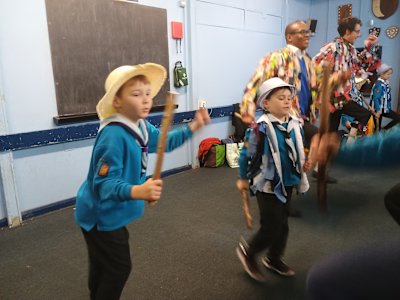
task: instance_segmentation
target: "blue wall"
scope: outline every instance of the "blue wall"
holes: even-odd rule
[[[352,15],[358,17],[363,22],[362,31],[362,35],[356,42],[356,47],[363,47],[363,42],[368,35],[369,23],[371,19],[374,21],[374,27],[381,27],[381,32],[379,39],[379,44],[383,46],[382,60],[393,67],[394,72],[391,81],[391,85],[394,98],[394,106],[396,109],[399,97],[399,87],[400,81],[399,77],[400,61],[399,57],[400,41],[400,35],[393,39],[388,38],[385,31],[388,26],[395,25],[400,27],[400,9],[398,8],[395,14],[384,20],[379,19],[372,14],[372,1],[353,0],[351,1],[329,0],[311,0],[310,18],[318,20],[317,25],[317,32],[310,42],[309,51],[311,55],[315,55],[324,44],[329,41],[338,36],[337,29],[337,10],[339,5],[352,4]]]

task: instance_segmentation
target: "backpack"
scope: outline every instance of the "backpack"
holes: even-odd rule
[[[207,138],[202,140],[199,146],[198,157],[200,166],[205,167],[218,167],[223,165],[225,161],[225,145],[222,145],[221,140],[217,138],[213,137],[214,138]]]
[[[181,61],[177,61],[175,64],[174,71],[174,86],[176,87],[180,87],[187,86],[188,84],[188,78],[186,68],[183,67]]]
[[[234,142],[242,142],[244,139],[245,133],[247,129],[249,126],[245,123],[243,122],[241,118],[237,116],[237,113],[240,113],[240,105],[241,104],[237,103],[233,105],[233,109],[232,118],[231,122],[234,128],[234,135],[233,133]]]
[[[259,127],[258,126],[253,129],[256,131],[257,139],[257,148],[256,152],[251,158],[251,159],[248,164],[247,169],[246,175],[249,180],[251,185],[253,184],[253,178],[258,175],[261,171],[262,158],[264,150],[265,139],[265,135],[263,132],[259,131]]]

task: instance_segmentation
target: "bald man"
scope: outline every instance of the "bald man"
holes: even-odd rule
[[[271,77],[279,77],[288,83],[296,86],[297,94],[293,103],[293,107],[297,115],[304,120],[305,147],[308,147],[312,136],[319,130],[311,124],[315,121],[315,110],[313,105],[316,94],[316,78],[313,63],[311,57],[306,53],[309,43],[310,33],[309,26],[303,21],[297,20],[288,24],[285,29],[286,47],[271,53],[268,53],[262,58],[256,71],[249,82],[246,86],[243,100],[248,99],[254,101],[260,84]]]

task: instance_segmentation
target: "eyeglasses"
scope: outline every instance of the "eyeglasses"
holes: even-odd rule
[[[358,30],[352,30],[358,34],[362,31],[360,29]]]
[[[300,30],[302,31],[292,32],[289,34],[297,34],[306,35],[311,33],[311,30]]]

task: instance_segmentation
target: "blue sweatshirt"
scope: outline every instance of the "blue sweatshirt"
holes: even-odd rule
[[[144,212],[144,200],[131,200],[131,190],[134,185],[140,185],[145,182],[146,174],[142,172],[142,150],[131,133],[121,126],[106,126],[99,132],[94,145],[87,178],[79,189],[76,200],[75,220],[84,230],[89,231],[95,226],[101,231],[111,231],[119,228],[142,216]],[[168,152],[182,145],[184,141],[191,137],[192,133],[188,125],[184,125],[169,132],[167,142],[166,151]],[[149,139],[148,144],[148,153],[156,153],[159,134],[159,130],[146,120]]]

